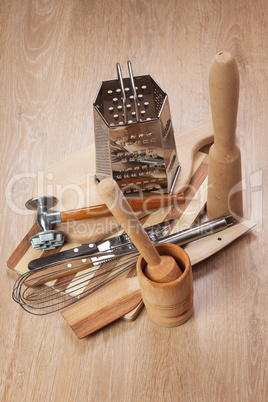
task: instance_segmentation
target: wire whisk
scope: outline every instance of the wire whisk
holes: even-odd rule
[[[55,272],[45,272],[49,269],[36,270],[32,270],[20,276],[16,281],[13,288],[12,298],[17,303],[26,311],[35,315],[46,315],[63,309],[94,293],[110,282],[128,271],[131,276],[131,269],[135,266],[139,253],[136,251],[123,257],[114,259],[106,262],[96,267],[91,264],[85,265],[83,263],[83,270],[79,270],[82,265],[71,266],[71,268],[65,267],[56,271],[60,279],[55,279]],[[80,272],[73,273],[75,268]]]

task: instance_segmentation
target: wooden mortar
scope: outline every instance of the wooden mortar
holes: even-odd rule
[[[168,255],[174,258],[182,271],[183,271],[182,275],[173,281],[165,283],[159,283],[151,280],[145,275],[146,263],[145,259],[141,255],[138,259],[136,267],[142,296],[148,314],[153,321],[159,325],[166,327],[173,327],[181,325],[189,319],[193,311],[193,282],[191,262],[187,253],[180,247],[174,244],[164,243],[155,246],[160,255]]]
[[[173,244],[162,244],[154,246],[128,203],[114,180],[107,178],[102,181],[98,186],[98,193],[121,225],[125,230],[141,254],[137,262],[137,272],[143,300],[149,315],[153,321],[160,325],[167,327],[174,327],[182,324],[191,316],[193,309],[193,282],[190,258],[185,251],[178,246]]]

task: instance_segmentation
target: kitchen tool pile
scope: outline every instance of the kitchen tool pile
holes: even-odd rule
[[[93,186],[104,203],[61,212],[52,210],[58,199],[53,195],[35,196],[25,204],[27,208],[37,210],[37,224],[9,258],[8,267],[20,274],[14,285],[13,298],[23,309],[33,314],[42,315],[62,310],[62,315],[80,339],[124,315],[126,319],[135,319],[144,301],[149,317],[159,325],[170,327],[181,325],[190,318],[193,310],[193,287],[192,266],[222,248],[255,225],[242,219],[243,210],[241,180],[241,155],[235,140],[239,87],[239,76],[237,64],[232,55],[226,52],[220,52],[214,58],[210,69],[209,80],[214,138],[214,143],[209,150],[207,175],[207,156],[196,153],[200,147],[213,141],[211,133],[198,132],[190,149],[187,163],[179,162],[176,146],[176,137],[173,130],[167,96],[150,75],[134,77],[131,65],[128,61],[129,78],[122,78],[121,66],[117,64],[117,79],[101,83],[94,105],[96,171]],[[62,228],[64,222],[86,220],[92,221],[97,218],[111,219],[112,214],[123,230],[110,238],[106,230],[99,240],[73,244]],[[202,212],[206,201],[209,220],[192,225]],[[197,205],[195,198],[200,193],[204,200]],[[141,212],[148,227],[143,227],[140,221]],[[184,219],[188,229],[181,230]],[[32,247],[26,246],[26,241],[31,243]],[[199,160],[193,164],[192,159]]]

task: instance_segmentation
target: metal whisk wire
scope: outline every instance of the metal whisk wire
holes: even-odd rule
[[[66,276],[61,280],[55,279],[55,273],[45,273],[46,269],[42,270],[44,273],[40,272],[40,275],[37,275],[38,271],[33,270],[24,274],[17,279],[14,285],[12,296],[13,300],[19,304],[25,311],[35,315],[46,315],[60,310],[71,305],[88,296],[94,293],[110,282],[129,270],[134,266],[139,254],[138,252],[135,252],[120,259],[113,259],[97,267],[93,267],[83,266],[84,270],[79,272],[73,277],[68,278],[68,273],[75,268],[79,268],[80,265],[70,268],[64,268],[57,271],[61,276],[66,272]],[[50,282],[53,275],[54,283],[44,285],[37,290],[32,289],[46,282]],[[27,285],[33,275],[35,279]]]

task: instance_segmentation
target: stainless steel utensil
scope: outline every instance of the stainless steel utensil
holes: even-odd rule
[[[29,262],[28,267],[30,270],[44,268],[83,258],[90,256],[99,256],[104,255],[105,257],[107,251],[114,252],[119,255],[124,254],[128,251],[132,252],[133,250],[137,251],[127,234],[123,234],[107,239],[82,245],[78,247],[47,256],[35,259]],[[176,219],[171,219],[160,223],[149,226],[145,230],[152,241],[158,241],[169,233],[171,225]]]
[[[122,78],[121,66],[117,62],[117,79],[102,82],[94,103],[95,148],[96,152],[96,173],[95,178],[97,182],[106,177],[113,177],[125,194],[136,192],[150,191],[162,189],[166,192],[172,193],[175,182],[179,173],[180,167],[177,154],[167,93],[163,91],[150,75],[133,76],[131,62],[128,61],[129,78]]]

